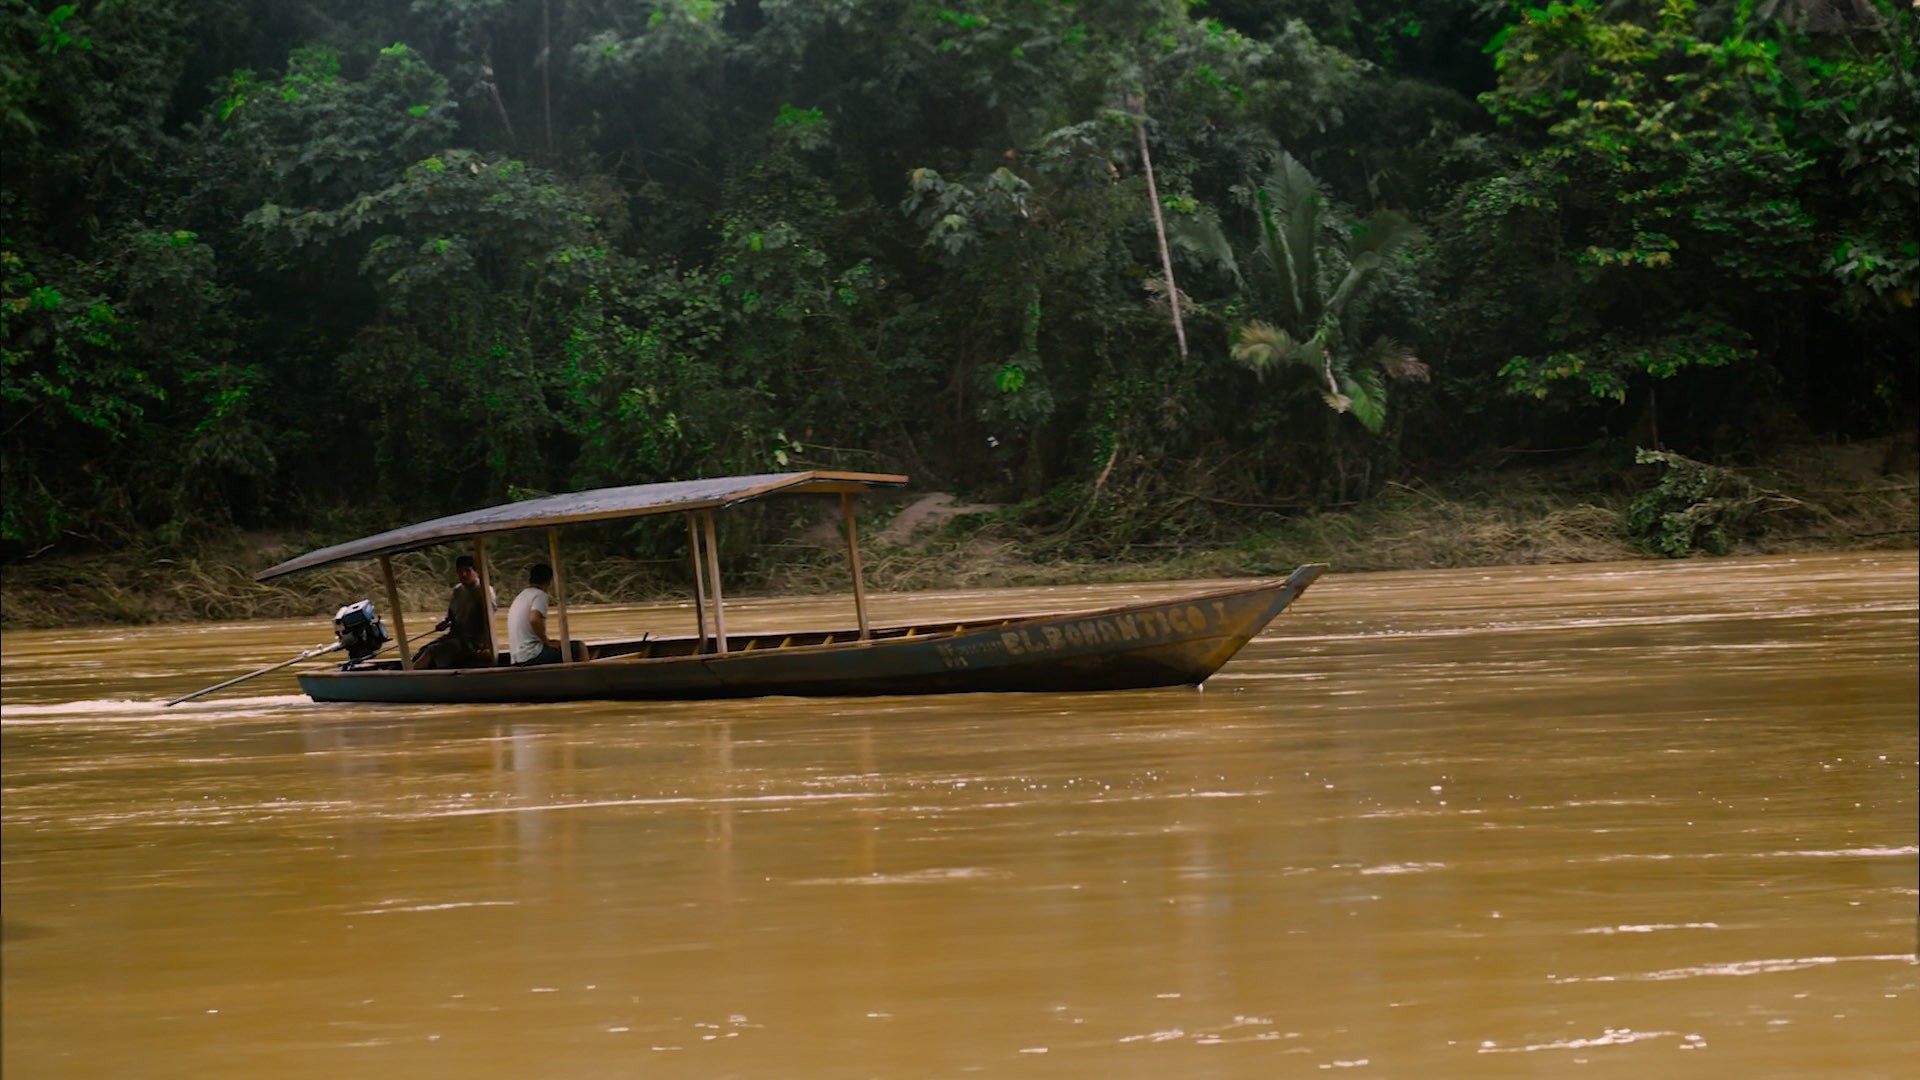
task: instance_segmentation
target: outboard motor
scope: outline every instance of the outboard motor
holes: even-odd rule
[[[390,638],[371,601],[364,600],[339,608],[333,620],[337,640],[347,651],[349,659],[343,668],[351,668],[374,655]]]

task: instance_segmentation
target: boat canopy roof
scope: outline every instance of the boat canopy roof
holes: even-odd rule
[[[822,471],[814,471],[702,479],[599,489],[541,497],[455,514],[310,552],[258,573],[257,582],[350,560],[387,556],[464,538],[516,530],[628,518],[663,513],[723,508],[766,496],[817,493],[848,493],[906,484],[904,475]]]

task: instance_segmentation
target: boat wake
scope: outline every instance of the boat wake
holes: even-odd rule
[[[208,702],[188,703],[168,708],[160,701],[145,699],[95,699],[39,704],[7,704],[0,711],[0,725],[15,726],[84,722],[105,723],[150,723],[155,717],[230,719],[273,712],[312,704],[302,694],[251,697],[230,697]]]

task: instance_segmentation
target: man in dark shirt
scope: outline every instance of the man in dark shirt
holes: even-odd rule
[[[489,643],[489,624],[493,608],[491,597],[484,595],[475,561],[471,556],[462,555],[456,560],[456,572],[459,579],[450,596],[447,614],[435,627],[435,631],[449,631],[445,636],[427,645],[414,658],[415,668],[447,668],[491,666],[494,658]]]

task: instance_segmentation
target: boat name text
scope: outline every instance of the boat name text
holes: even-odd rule
[[[1010,656],[1020,657],[1098,645],[1153,640],[1204,633],[1210,625],[1208,613],[1197,604],[1002,631],[998,639],[941,645],[937,648],[947,669],[969,667],[968,656],[1002,652]],[[1226,603],[1213,600],[1214,619],[1224,625],[1227,616]]]

